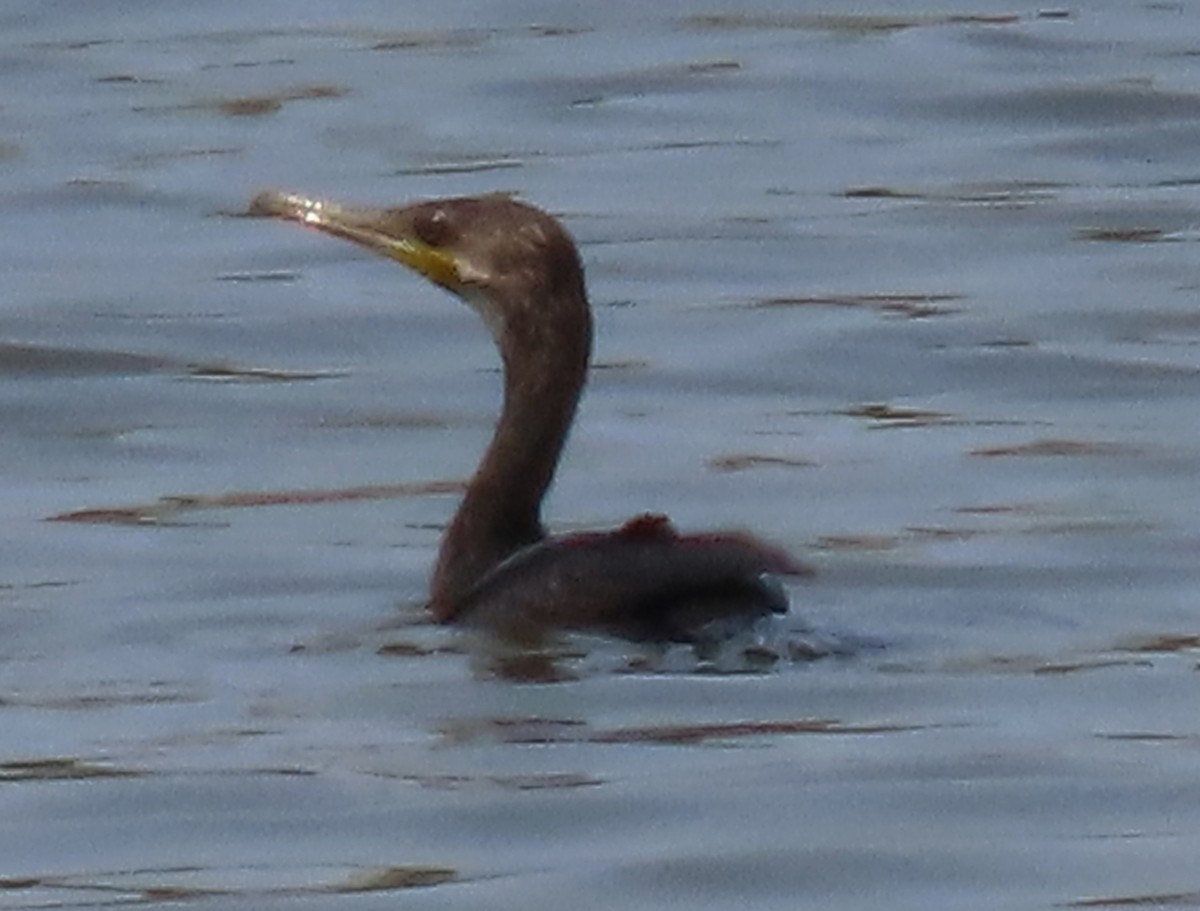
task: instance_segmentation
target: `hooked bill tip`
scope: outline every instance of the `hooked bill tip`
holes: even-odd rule
[[[321,219],[321,212],[324,207],[320,201],[310,199],[304,196],[276,191],[262,191],[251,200],[248,210],[249,215],[254,216],[283,218],[310,223],[319,223]]]

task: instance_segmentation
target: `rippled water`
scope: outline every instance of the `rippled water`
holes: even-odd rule
[[[0,113],[0,422],[0,908],[190,902],[205,907],[614,907],[1029,908],[1200,904],[1200,813],[1196,809],[1199,440],[1200,10],[1180,2],[1032,9],[880,2],[869,15],[811,6],[445,3],[419,10],[383,3],[297,5],[265,2],[233,4],[12,3],[0,12],[0,67],[10,88]],[[498,398],[495,354],[467,308],[363,251],[288,226],[236,217],[264,186],[370,203],[509,189],[560,214],[581,242],[597,313],[597,368],[548,511],[556,529],[610,525],[646,508],[670,512],[682,527],[750,526],[815,565],[782,638],[836,644],[841,656],[732,673],[584,639],[562,683],[524,684],[498,677],[451,634],[420,622],[425,579],[455,491],[484,445]]]

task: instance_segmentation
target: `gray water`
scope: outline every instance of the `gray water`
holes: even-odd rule
[[[0,907],[272,907],[962,909],[1199,905],[1198,696],[1200,269],[1200,8],[1188,3],[1098,3],[1058,8],[880,2],[866,15],[809,5],[446,3],[114,3],[25,0],[0,10],[0,276]],[[392,264],[292,226],[237,217],[254,192],[270,186],[366,204],[505,189],[559,213],[580,241],[597,313],[597,367],[547,512],[556,530],[607,526],[645,509],[668,511],[682,528],[751,527],[816,567],[779,635],[837,644],[838,657],[792,656],[740,673],[588,639],[558,683],[523,683],[498,675],[451,632],[422,623],[421,602],[439,534],[488,435],[499,395],[494,351],[470,311]]]

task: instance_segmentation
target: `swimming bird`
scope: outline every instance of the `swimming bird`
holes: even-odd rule
[[[551,214],[502,194],[430,200],[396,208],[357,208],[270,190],[253,199],[248,214],[291,220],[351,241],[405,265],[470,304],[489,329],[501,357],[504,382],[503,406],[490,442],[443,537],[430,584],[429,610],[438,622],[485,628],[509,640],[534,641],[562,629],[594,630],[635,640],[702,642],[787,610],[790,602],[779,577],[809,572],[783,550],[737,530],[681,535],[664,515],[644,514],[613,530],[550,537],[541,519],[542,502],[554,475],[586,381],[592,342],[592,318],[578,249],[565,227]]]

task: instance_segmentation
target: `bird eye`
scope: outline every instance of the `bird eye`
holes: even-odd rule
[[[453,232],[446,211],[441,208],[435,208],[429,211],[420,213],[413,222],[413,231],[421,241],[432,247],[441,247],[446,245],[451,239]]]

